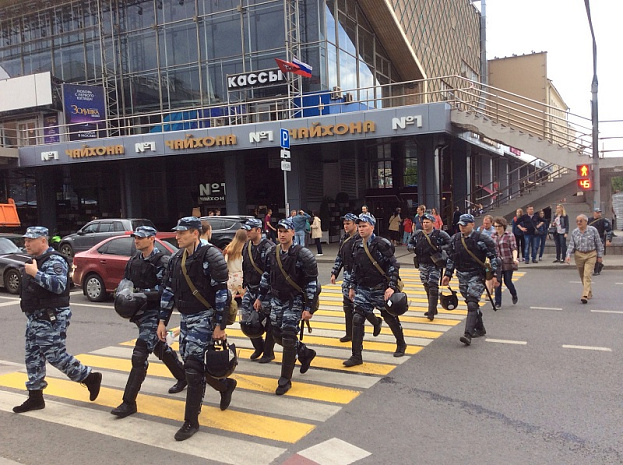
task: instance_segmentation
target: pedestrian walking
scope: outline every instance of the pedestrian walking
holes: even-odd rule
[[[253,312],[260,312],[260,320],[265,329],[265,338],[259,337],[250,338],[255,352],[250,355],[250,360],[257,360],[260,364],[268,363],[275,359],[274,352],[274,340],[272,334],[272,326],[269,321],[270,311],[269,301],[263,304],[261,309],[256,310],[253,305],[260,295],[260,284],[262,276],[266,268],[269,253],[274,250],[275,244],[271,241],[262,237],[259,220],[249,218],[243,227],[247,232],[248,241],[243,249],[243,284],[245,290],[241,305],[242,320],[241,327],[245,326],[243,322],[250,321]]]
[[[127,318],[136,325],[139,331],[132,354],[132,367],[125,387],[122,403],[110,412],[120,418],[124,418],[137,412],[137,406],[136,399],[146,375],[149,364],[148,357],[152,352],[164,363],[177,381],[167,392],[174,393],[181,392],[186,386],[186,381],[184,369],[175,351],[164,342],[159,340],[157,334],[158,319],[160,304],[160,291],[164,272],[168,263],[169,257],[163,254],[155,245],[156,228],[146,226],[139,226],[132,234],[137,252],[127,263],[124,272],[124,279],[131,283],[131,293],[138,293],[145,298],[139,302],[140,308],[136,309],[135,304],[131,315],[125,313],[127,308],[126,302],[133,302],[124,295],[115,294],[115,309],[123,316]]]
[[[304,247],[306,246],[307,225],[309,225],[309,221],[312,217],[304,211],[299,209],[298,214],[295,210],[293,213],[297,213],[291,218],[295,229],[294,245],[300,245]]]
[[[472,337],[485,335],[486,331],[479,305],[480,299],[485,289],[486,267],[494,274],[492,279],[494,287],[498,285],[497,273],[498,263],[495,244],[489,236],[474,230],[474,217],[470,214],[465,214],[460,217],[459,226],[461,231],[453,236],[451,242],[448,263],[442,285],[447,287],[456,269],[461,294],[466,302],[468,311],[465,328],[464,335],[460,337],[460,341],[467,346],[471,345]]]
[[[400,227],[402,219],[400,215],[401,215],[401,209],[397,207],[389,220],[388,231],[392,245],[395,246],[400,243]]]
[[[583,214],[577,216],[576,221],[577,227],[572,231],[568,247],[565,262],[570,263],[572,253],[583,285],[581,301],[584,305],[593,297],[592,290],[592,275],[596,262],[602,263],[604,247],[599,235],[599,231],[594,227],[588,225],[588,217]]]
[[[413,231],[413,222],[411,218],[409,218],[408,214],[407,214],[403,221],[403,238],[402,243],[406,246],[409,242],[410,238]]]
[[[599,208],[595,208],[593,214],[593,219],[589,221],[589,225],[595,227],[599,233],[600,238],[604,247],[603,255],[606,256],[607,246],[611,245],[613,234],[612,227],[609,219],[602,217],[602,210]],[[600,274],[604,266],[603,262],[596,262],[593,274],[598,275]]]
[[[353,246],[353,265],[352,272],[348,279],[349,295],[354,304],[352,340],[352,356],[342,364],[348,367],[359,365],[363,363],[362,353],[364,334],[364,324],[367,319],[373,326],[373,337],[380,335],[382,320],[374,315],[374,309],[378,307],[383,318],[390,328],[396,340],[397,347],[393,357],[400,357],[405,354],[406,346],[402,327],[399,318],[386,311],[386,303],[398,289],[399,277],[399,265],[394,254],[394,249],[388,240],[374,234],[376,219],[370,214],[361,214],[356,221],[358,229],[359,237]]]
[[[346,334],[340,340],[340,342],[349,342],[352,340],[353,322],[353,302],[349,295],[348,281],[352,272],[353,262],[353,247],[356,241],[359,237],[357,230],[357,226],[355,222],[358,217],[352,213],[348,213],[342,217],[344,233],[340,241],[338,252],[331,273],[330,283],[334,285],[341,269],[343,269],[344,278],[341,286],[343,299],[343,309],[345,316],[345,326]]]
[[[49,230],[41,226],[33,226],[27,228],[24,238],[26,252],[32,257],[32,262],[25,264],[22,273],[21,296],[20,306],[27,318],[25,337],[25,361],[28,378],[26,385],[29,397],[20,405],[13,408],[14,413],[21,413],[45,408],[43,393],[48,384],[45,379],[46,373],[46,361],[67,375],[71,380],[84,384],[88,389],[90,401],[94,401],[99,396],[102,374],[84,365],[66,351],[66,337],[72,314],[69,305],[70,298],[69,269],[66,259],[49,245],[48,240]]]
[[[417,207],[416,211],[416,215],[414,216],[413,223],[413,231],[421,230],[422,228],[422,224],[421,222],[423,218],[424,213],[426,213],[426,207],[423,203]]]
[[[434,208],[431,208],[431,213],[434,218],[435,218],[434,227],[435,229],[442,230],[443,226],[443,221],[436,208],[432,207]]]
[[[173,229],[180,249],[172,257],[168,265],[161,298],[158,331],[159,341],[166,342],[166,327],[171,316],[174,304],[181,315],[179,342],[180,352],[184,363],[185,375],[188,386],[183,426],[177,431],[174,437],[177,441],[183,441],[194,435],[199,429],[199,419],[206,383],[221,393],[220,409],[225,410],[230,404],[233,392],[237,384],[236,380],[231,378],[219,379],[214,378],[205,372],[204,357],[211,340],[226,340],[227,309],[231,298],[227,288],[228,276],[227,265],[221,251],[211,244],[202,245],[200,241],[201,221],[195,217],[182,217]]]
[[[301,341],[297,337],[301,320],[310,320],[317,307],[319,291],[318,274],[316,259],[310,251],[303,246],[293,243],[295,232],[293,223],[291,219],[280,220],[277,226],[279,244],[268,253],[268,260],[260,284],[260,297],[254,302],[254,308],[259,312],[265,304],[270,304],[270,317],[274,341],[283,347],[281,373],[275,393],[279,395],[285,394],[292,386],[291,379],[297,357],[301,364],[300,373],[306,373],[316,355],[316,351],[310,349]]]
[[[493,224],[495,231],[491,237],[495,243],[503,280],[511,295],[513,306],[518,302],[518,297],[516,289],[512,280],[513,272],[518,269],[518,251],[514,235],[507,230],[508,223],[504,217],[496,217]],[[502,287],[500,285],[495,288],[495,305],[498,309],[502,307]]]
[[[415,254],[414,263],[418,269],[420,274],[420,279],[425,289],[428,301],[428,310],[423,314],[432,322],[436,314],[439,297],[439,290],[440,276],[447,263],[447,250],[449,247],[451,238],[445,231],[439,230],[434,228],[435,219],[433,215],[426,213],[422,221],[423,229],[415,232],[412,237],[408,245],[408,250]]]
[[[322,246],[321,242],[322,236],[321,220],[316,211],[312,211],[312,216],[313,220],[310,226],[311,234],[311,239],[314,240],[317,250],[317,256],[323,256],[322,250]]]
[[[519,256],[522,260],[524,259],[525,243],[525,239],[523,231],[519,228],[519,221],[524,215],[523,209],[518,208],[514,217],[511,224],[512,232],[515,237],[516,243],[518,247],[519,252]],[[560,260],[564,260],[564,256],[563,258]]]
[[[267,239],[274,242],[276,235],[276,230],[272,223],[272,209],[269,208],[265,216],[263,221],[264,231]]]

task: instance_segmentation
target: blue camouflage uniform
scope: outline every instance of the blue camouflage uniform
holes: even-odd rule
[[[345,316],[345,323],[346,335],[339,340],[342,342],[347,342],[352,340],[352,332],[353,312],[354,308],[353,303],[349,296],[349,290],[348,283],[352,271],[353,261],[353,247],[355,243],[360,237],[356,230],[350,235],[345,235],[341,238],[337,255],[334,262],[334,265],[331,271],[332,276],[338,277],[341,270],[343,269],[343,279],[341,287],[343,296],[343,309]],[[357,216],[348,212],[342,219],[345,221],[357,221]]]
[[[292,244],[287,251],[283,251],[281,245],[274,246],[269,251],[265,270],[260,281],[260,300],[262,304],[269,303],[273,339],[283,347],[281,374],[276,393],[280,395],[285,393],[291,386],[292,374],[297,357],[301,364],[301,373],[306,373],[316,353],[297,338],[303,310],[314,314],[320,288],[317,279],[318,273],[316,260],[312,253],[304,247]],[[294,229],[291,219],[285,219],[278,222],[278,229]],[[290,284],[278,265],[277,256],[281,262],[285,272],[297,286]]]
[[[268,239],[262,238],[256,246],[251,240],[248,240],[242,252],[243,258],[243,285],[245,292],[243,296],[241,305],[242,321],[247,321],[250,317],[252,313],[257,311],[252,307],[254,303],[260,296],[260,283],[268,258],[268,253],[274,248],[275,244]],[[272,326],[269,321],[270,308],[268,303],[262,309],[261,321],[265,324],[266,336],[265,341],[262,337],[250,339],[255,350],[251,356],[251,360],[255,360],[262,356],[259,360],[260,363],[267,363],[274,359],[274,340],[272,336]],[[262,221],[253,218],[248,220],[242,228],[249,230],[253,228],[262,228]]]
[[[170,259],[164,281],[160,305],[160,322],[168,323],[174,304],[181,315],[179,342],[179,348],[184,364],[186,379],[188,384],[185,413],[185,423],[175,436],[175,440],[183,440],[193,435],[199,428],[198,418],[201,408],[206,382],[213,388],[221,393],[221,410],[226,409],[236,384],[235,380],[229,378],[217,379],[205,373],[204,356],[212,339],[213,331],[217,326],[224,330],[227,322],[226,308],[229,304],[231,296],[227,288],[228,274],[227,265],[221,251],[210,243],[203,245],[199,242],[192,253],[188,254],[186,249],[181,249]],[[179,220],[175,231],[196,230],[201,231],[201,221],[194,217],[184,217]],[[189,286],[182,270],[182,261],[184,261],[189,279],[197,289],[195,293]],[[207,308],[196,296],[197,292],[209,304]]]
[[[47,388],[46,375],[46,360],[53,366],[67,375],[72,381],[83,382],[91,372],[91,368],[85,366],[78,360],[66,352],[66,342],[67,332],[72,314],[70,309],[68,305],[50,308],[42,308],[32,311],[25,311],[28,320],[25,333],[26,345],[26,365],[28,377],[25,387],[29,390],[41,390]],[[31,286],[38,286],[57,295],[61,295],[66,291],[68,284],[68,264],[64,257],[57,253],[50,246],[45,253],[38,257],[34,257],[37,262],[39,269],[34,278],[23,273],[22,290],[22,300]]]
[[[461,239],[463,239],[468,248],[483,264],[488,257],[493,272],[499,275],[496,247],[492,239],[486,234],[474,230],[466,237],[460,232],[452,236],[449,251],[449,257],[445,275],[451,278],[455,270],[459,281],[459,289],[466,302],[468,310],[464,336],[460,338],[464,344],[469,345],[472,337],[486,334],[482,317],[482,313],[479,307],[480,298],[485,290],[485,268],[473,258],[467,251]],[[473,222],[473,215],[466,214],[461,216],[459,223]]]
[[[373,336],[380,334],[381,320],[372,313],[376,307],[381,311],[381,315],[390,328],[396,339],[397,347],[394,356],[399,357],[404,355],[406,348],[403,330],[399,318],[386,311],[385,291],[390,288],[398,292],[399,266],[394,254],[394,248],[388,240],[372,233],[366,242],[370,254],[384,273],[381,273],[370,259],[364,248],[363,238],[359,237],[353,245],[353,266],[351,275],[347,279],[347,288],[355,290],[353,323],[352,356],[350,361],[359,363],[363,360],[361,355],[364,332],[364,323],[367,319],[374,327]],[[359,216],[357,223],[366,222],[374,226],[376,221],[372,215],[364,213]],[[346,360],[345,365],[350,366]]]
[[[436,266],[430,257],[437,252],[444,254],[449,246],[451,238],[445,231],[434,229],[428,237],[422,228],[414,232],[408,243],[408,250],[415,254],[414,265],[416,262],[420,273],[420,278],[426,291],[428,302],[428,311],[424,314],[432,322],[437,312],[437,307],[439,296],[439,285],[441,273],[443,268]],[[428,214],[424,214],[424,218],[434,223],[435,218]]]

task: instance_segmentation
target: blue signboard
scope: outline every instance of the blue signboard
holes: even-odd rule
[[[63,84],[63,100],[65,119],[69,132],[70,140],[78,140],[93,139],[106,136],[105,132],[106,106],[103,86],[76,85],[74,84]]]
[[[280,144],[281,148],[289,149],[290,147],[290,137],[289,130],[281,128],[280,133]]]

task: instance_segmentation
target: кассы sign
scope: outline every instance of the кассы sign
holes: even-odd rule
[[[264,70],[232,75],[227,75],[227,83],[228,91],[236,90],[251,87],[256,87],[286,83],[286,79],[283,73],[278,69],[270,69],[268,70]]]

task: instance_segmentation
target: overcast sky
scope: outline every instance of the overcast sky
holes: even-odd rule
[[[548,76],[570,109],[570,112],[591,119],[591,84],[593,76],[592,43],[584,0],[486,0],[487,40],[487,59],[547,51]],[[623,94],[622,90],[623,52],[623,0],[590,0],[592,21],[597,43],[597,64],[599,120],[623,120]],[[614,125],[601,124],[600,131],[614,132]],[[623,136],[623,123],[619,123],[617,132]],[[623,141],[619,141],[616,147],[623,149]],[[480,7],[479,1],[475,6]]]

